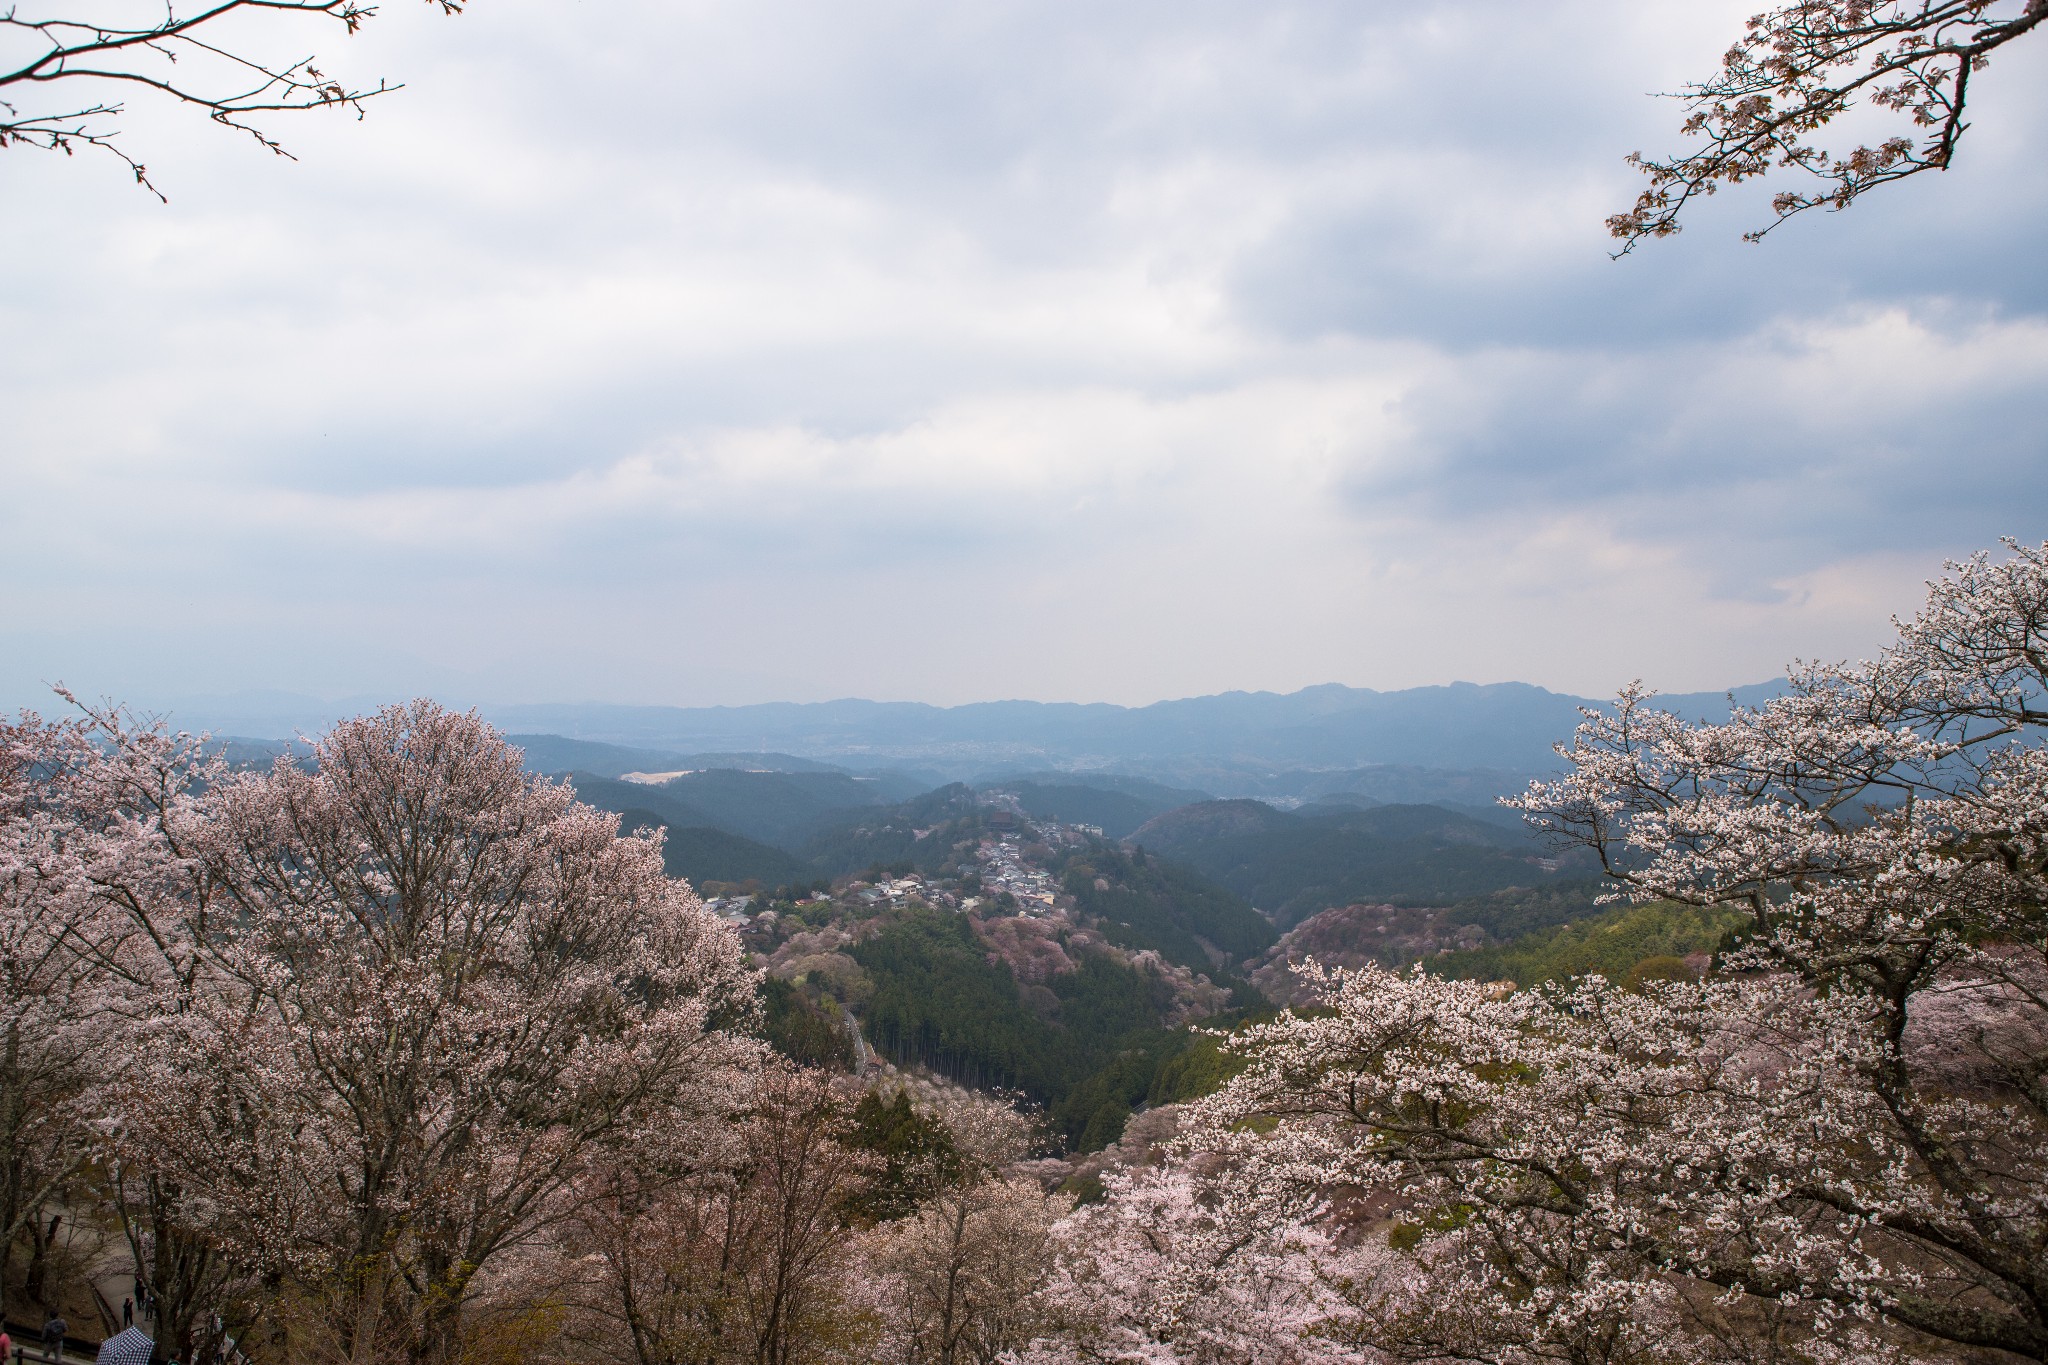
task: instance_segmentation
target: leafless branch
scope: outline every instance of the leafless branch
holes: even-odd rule
[[[162,200],[144,165],[123,149],[118,122],[128,106],[112,92],[141,89],[202,112],[220,125],[245,133],[271,152],[290,157],[284,146],[252,121],[264,115],[322,108],[362,111],[362,101],[402,87],[380,80],[373,86],[352,86],[328,76],[308,57],[287,63],[268,60],[232,48],[221,40],[222,21],[240,12],[326,19],[353,35],[377,10],[356,0],[218,0],[182,17],[167,3],[161,20],[134,28],[74,19],[26,17],[11,5],[0,16],[0,148],[25,147],[73,155],[82,149],[105,151],[126,165],[138,183]],[[58,85],[93,92],[88,100],[64,100],[48,111],[23,106],[24,95]],[[449,15],[460,11],[465,0],[427,0]]]

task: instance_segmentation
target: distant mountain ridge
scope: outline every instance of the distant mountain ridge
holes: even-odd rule
[[[1382,767],[1482,771],[1514,778],[1555,767],[1553,745],[1570,737],[1584,707],[1603,703],[1519,683],[1459,684],[1385,692],[1328,684],[1288,694],[1236,692],[1129,707],[1100,703],[986,702],[952,707],[853,700],[711,708],[546,705],[487,708],[487,713],[509,728],[642,748],[783,752],[857,768],[913,764],[956,778],[992,779],[1008,769],[1102,769],[1216,791],[1274,771]],[[1727,693],[1665,696],[1661,704],[1693,719],[1726,716]],[[1782,682],[1734,688],[1736,701],[1751,705],[1781,691]],[[1466,799],[1483,799],[1495,781],[1474,784]],[[1417,792],[1389,792],[1382,799],[1415,799]]]
[[[619,775],[640,763],[712,759],[700,766],[749,766],[750,757],[787,770],[813,762],[849,770],[906,769],[929,785],[959,780],[984,782],[1057,771],[1133,776],[1206,792],[1303,800],[1343,790],[1391,802],[1449,799],[1478,804],[1557,764],[1552,745],[1569,738],[1584,707],[1603,703],[1521,683],[1455,684],[1384,692],[1329,683],[1291,693],[1233,692],[1128,707],[1105,703],[982,702],[956,706],[858,700],[696,708],[586,704],[485,705],[482,713],[526,744],[553,750],[535,766]],[[349,714],[373,704],[364,698],[332,703],[267,697],[194,701],[169,712],[173,724],[229,734],[278,738],[321,728],[320,713]],[[1727,693],[1664,696],[1662,704],[1692,719],[1725,717]],[[1782,681],[1735,688],[1735,700],[1749,705],[1783,691]],[[571,752],[587,743],[629,751],[628,755]]]

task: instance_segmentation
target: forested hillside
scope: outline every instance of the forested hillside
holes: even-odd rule
[[[1284,928],[1322,909],[1357,902],[1440,904],[1515,888],[1537,888],[1590,871],[1583,855],[1561,858],[1523,828],[1435,806],[1385,805],[1361,809],[1325,803],[1285,813],[1253,801],[1196,804],[1154,819],[1131,835],[1132,841],[1192,867],[1251,901]]]
[[[802,850],[807,859],[830,875],[846,874],[874,865],[905,863],[944,876],[957,867],[962,844],[975,847],[988,828],[982,807],[965,784],[952,784],[885,808],[841,813],[837,819],[810,837]]]
[[[892,917],[879,933],[848,950],[876,984],[861,1012],[870,1043],[899,1062],[927,1065],[970,1085],[1016,1089],[1043,1103],[1055,1101],[1132,1034],[1156,1028],[1171,1011],[1175,996],[1167,978],[1121,963],[1102,952],[1076,949],[1074,969],[1050,975],[1045,985],[1051,999],[1035,1010],[1025,1005],[1010,967],[998,957],[994,962],[966,917],[918,910]]]
[[[1089,1148],[1113,1139],[1122,1115],[1186,1090],[1191,1019],[1225,1019],[1305,996],[1289,965],[1308,955],[1335,964],[1423,965],[1457,974],[1558,976],[1595,969],[1626,977],[1639,960],[1694,952],[1699,932],[1559,931],[1598,915],[1595,883],[1548,856],[1511,811],[1383,804],[1345,793],[1289,812],[1261,802],[1197,800],[1152,815],[1123,843],[1109,831],[1187,792],[1125,778],[1100,787],[1035,779],[946,786],[887,805],[847,774],[714,771],[649,784],[576,775],[579,795],[623,809],[626,828],[663,824],[668,869],[724,896],[789,994],[776,997],[777,1036],[807,1059],[838,1054],[831,1035],[857,1025],[880,1057],[969,1084],[1015,1090],[1043,1106],[1063,1140]],[[731,830],[775,826],[786,840],[821,819],[793,853]],[[1272,899],[1278,916],[1257,913],[1242,888]]]
[[[1653,903],[1644,905],[1615,907],[1582,919],[1534,931],[1497,945],[1463,950],[1445,956],[1432,965],[1445,975],[1470,979],[1509,980],[1526,986],[1596,974],[1632,988],[1652,979],[1689,979],[1706,974],[1708,956],[1740,926],[1744,917],[1730,909]]]
[[[1272,924],[1241,897],[1178,864],[1150,855],[1141,847],[1126,849],[1110,843],[1094,841],[1054,862],[1063,891],[1075,900],[1079,913],[1099,922],[1111,940],[1130,946],[1156,949],[1170,961],[1204,972],[1241,962],[1268,946],[1276,936]]]
[[[2048,1365],[2048,0],[1023,2],[778,0],[0,0],[0,940],[0,1365]]]
[[[1103,812],[1058,784],[955,785],[887,803],[851,774],[719,770],[628,781],[578,774],[577,792],[623,806],[615,823],[559,786],[519,774],[517,757],[475,719],[420,703],[349,724],[293,762],[270,765],[98,719],[76,729],[23,727],[0,756],[20,753],[10,835],[67,880],[25,902],[16,929],[77,939],[66,985],[17,1017],[32,1033],[63,1011],[155,1008],[105,967],[206,981],[205,1012],[161,1014],[163,1056],[125,1063],[116,1086],[89,1065],[66,1071],[78,1102],[120,1118],[80,1136],[54,1187],[86,1205],[131,1199],[158,1227],[204,1229],[210,1216],[163,1183],[133,1193],[98,1178],[101,1155],[223,1191],[234,1227],[261,1226],[264,1163],[311,1150],[328,1170],[360,1166],[363,1125],[410,1125],[421,1151],[448,1115],[574,1215],[560,1229],[494,1188],[476,1188],[478,1208],[587,1268],[572,1275],[579,1333],[609,1320],[605,1275],[667,1273],[671,1254],[765,1276],[797,1202],[821,1246],[906,1296],[945,1279],[946,1227],[1052,1266],[1055,1239],[1186,1265],[1220,1210],[1246,1222],[1222,1257],[1299,1256],[1317,1285],[1351,1263],[1282,1205],[1326,1189],[1392,1213],[1374,1257],[1453,1237],[1470,1207],[1409,1215],[1410,1185],[1358,1194],[1371,1172],[1331,1165],[1325,1128],[1300,1130],[1299,1115],[1371,1113],[1381,1074],[1355,1059],[1424,1046],[1402,1070],[1434,1087],[1487,1087],[1491,1104],[1541,1104],[1548,1073],[1521,1061],[1533,1048],[1599,1087],[1703,1028],[1699,1003],[1746,991],[1772,1029],[1781,1010],[1832,1009],[1823,993],[1764,982],[1749,914],[1664,900],[1595,910],[1595,890],[1502,813],[1339,799],[1288,812],[1250,801],[1201,801],[1153,817],[1129,841],[1033,811]],[[392,1039],[425,1037],[446,1093],[426,1112],[348,1078],[389,1073]],[[193,1291],[152,1247],[158,1320],[200,1343],[219,1335]],[[1299,909],[1341,895],[1283,934],[1241,894],[1198,870],[1204,860]],[[282,1075],[309,1101],[284,1129],[233,1117]],[[400,1329],[431,1340],[440,1301],[395,1279]],[[405,1198],[425,1206],[467,1169],[439,1157]],[[238,1330],[288,1361],[298,1318],[274,1329],[250,1315]],[[348,1245],[375,1213],[327,1213],[323,1246]],[[483,1216],[409,1235],[441,1256]],[[1447,1119],[1402,1100],[1392,1121],[1462,1128],[1463,1099]],[[716,827],[714,820],[776,833],[801,854]],[[363,936],[353,926],[404,913],[406,933]],[[547,1113],[558,1148],[534,1148],[531,1116]],[[656,1248],[618,1238],[651,1211]],[[253,1258],[243,1295],[273,1295]],[[628,837],[662,828],[663,859]],[[1330,1047],[1341,1049],[1336,1090],[1322,1090]],[[185,1099],[195,1081],[219,1093],[196,1111]],[[55,1111],[13,1106],[0,1125]],[[1479,1049],[1445,1064],[1435,1046]],[[843,1295],[828,1310],[864,1323]]]
[[[800,849],[813,835],[851,810],[889,805],[904,795],[892,784],[839,772],[780,772],[709,768],[681,774],[660,783],[640,784],[670,800],[704,813],[709,824],[790,851]]]
[[[1015,795],[1024,813],[1038,819],[1097,826],[1110,839],[1122,839],[1150,819],[1190,803],[1209,799],[1206,793],[1168,786],[1140,779],[1090,775],[1078,781],[1070,775],[1046,774],[1028,778],[978,784],[980,790],[997,790]]]
[[[689,881],[693,886],[711,891],[726,883],[783,886],[802,884],[817,877],[815,866],[783,851],[716,828],[693,825],[674,825],[657,813],[637,806],[620,812],[622,833],[658,828],[664,831],[663,859],[667,874]]]

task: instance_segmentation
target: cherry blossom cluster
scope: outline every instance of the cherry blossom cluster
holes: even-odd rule
[[[1629,248],[1643,238],[1677,233],[1681,212],[1692,198],[1778,170],[1796,171],[1820,182],[1813,191],[1783,190],[1773,199],[1774,223],[1812,208],[1841,209],[1871,189],[1922,171],[1947,168],[1968,125],[1964,116],[1973,83],[1994,52],[2048,20],[2043,0],[1796,0],[1752,18],[1714,77],[1680,92],[1689,112],[1681,130],[1705,143],[1686,155],[1664,160],[1631,155],[1651,181],[1629,212],[1608,219],[1609,231]],[[1809,140],[1860,102],[1902,119],[1899,132],[1835,155]]]
[[[1793,669],[1788,694],[1713,726],[1684,722],[1632,688],[1562,750],[1571,770],[1514,802],[1542,829],[1595,851],[1623,897],[1737,906],[1749,922],[1706,979],[1623,989],[1597,978],[1534,987],[1308,967],[1321,1004],[1230,1035],[1247,1068],[1215,1095],[1187,1107],[1169,1164],[1110,1182],[1109,1198],[1061,1225],[1067,1333],[1040,1345],[1043,1360],[1836,1361],[1922,1359],[1959,1351],[2018,1361],[2048,1356],[2048,676],[2048,547],[2014,545],[1954,566],[1875,661]]]
[[[63,725],[26,717],[6,728],[0,763],[0,971],[9,1021],[31,1045],[31,1065],[0,1076],[2,1111],[35,1115],[15,1136],[38,1154],[31,1204],[90,1165],[112,1201],[179,1355],[199,1349],[241,1306],[290,1358],[454,1359],[468,1314],[498,1275],[579,1200],[593,1161],[625,1135],[690,1117],[707,1142],[748,1099],[759,1050],[729,1032],[753,1006],[753,980],[734,935],[663,871],[658,840],[618,837],[617,819],[576,804],[566,786],[527,777],[514,750],[478,719],[419,702],[339,725],[303,762],[285,756],[267,771],[233,772],[194,741],[91,708]]]

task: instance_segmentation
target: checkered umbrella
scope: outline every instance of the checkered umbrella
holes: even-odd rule
[[[148,1365],[153,1353],[154,1341],[137,1328],[131,1327],[104,1341],[97,1354],[97,1365]]]

